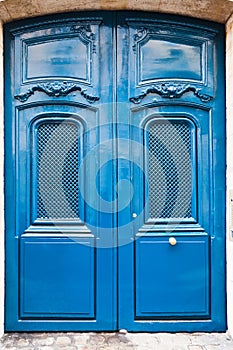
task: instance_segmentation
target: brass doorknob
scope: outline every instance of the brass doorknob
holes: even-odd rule
[[[132,215],[133,218],[136,218],[137,216],[136,212],[135,214],[134,212]]]
[[[170,245],[174,246],[175,244],[176,246],[177,242],[175,238],[176,237],[170,237],[169,240]]]

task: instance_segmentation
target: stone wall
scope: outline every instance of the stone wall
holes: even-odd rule
[[[0,0],[0,17],[4,22],[24,18],[37,16],[54,13],[60,13],[72,11],[95,10],[133,10],[148,11],[168,13],[194,17],[225,23],[229,17],[233,12],[233,2],[229,0],[164,0],[110,0],[94,0],[96,1],[88,0],[48,0],[44,1],[38,0]]]

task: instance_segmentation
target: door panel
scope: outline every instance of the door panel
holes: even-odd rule
[[[21,238],[21,246],[20,250],[22,255],[21,270],[20,309],[20,317],[29,319],[34,318],[65,318],[94,319],[95,315],[95,288],[94,283],[95,279],[94,272],[94,262],[93,237],[76,239],[59,237],[55,238],[46,237],[36,238],[29,237]]]
[[[159,16],[139,16],[130,14],[121,20],[124,25],[128,27],[129,33],[128,46],[129,44],[129,61],[131,66],[128,72],[130,80],[130,101],[137,104],[149,94],[157,94],[150,96],[149,100],[153,97],[157,98],[159,95],[170,99],[177,98],[190,92],[189,97],[189,101],[195,94],[194,101],[203,100],[213,97],[214,83],[214,41],[217,32],[214,27],[206,26],[201,24],[194,26],[184,26],[182,20],[178,18],[174,22],[171,18],[167,21]]]
[[[111,248],[115,245],[111,225],[107,234],[101,229],[107,223],[93,185],[93,175],[98,173],[103,151],[101,147],[105,138],[112,139],[112,128],[101,128],[101,123],[108,126],[112,121],[112,107],[113,93],[112,88],[106,95],[105,91],[112,83],[112,59],[111,52],[113,47],[112,28],[112,15],[98,17],[85,14],[85,18],[68,16],[56,21],[28,22],[25,27],[11,25],[8,34],[7,45],[14,44],[13,51],[8,51],[11,64],[15,62],[7,97],[13,101],[12,112],[6,120],[6,152],[9,162],[6,166],[7,191],[7,249],[11,250],[15,260],[8,260],[7,274],[9,278],[7,284],[8,295],[6,302],[6,330],[116,330],[116,251]],[[112,185],[107,182],[104,186],[110,201],[113,194]],[[108,155],[111,160],[114,149],[108,149]],[[109,164],[108,171],[112,175],[113,165]],[[96,181],[97,191],[104,191]],[[102,62],[109,62],[108,67]],[[105,243],[107,248],[101,249]]]
[[[5,60],[6,74],[5,161],[6,199],[6,331],[97,330],[114,330],[124,327],[130,331],[225,331],[225,272],[224,239],[225,171],[224,66],[224,27],[211,23],[152,14],[102,12],[88,13],[70,14],[6,25],[5,36],[6,53]]]
[[[160,237],[157,233],[157,237],[143,237],[136,240],[135,262],[136,270],[136,309],[135,314],[136,318],[153,319],[153,318],[162,319],[181,319],[209,316],[209,286],[208,255],[208,237],[197,237],[194,235],[190,237],[180,236],[176,237],[174,246],[168,243],[168,237]]]
[[[139,16],[129,13],[118,15],[118,50],[124,52],[125,62],[118,62],[118,97],[126,109],[118,108],[118,136],[120,140],[127,137],[128,141],[127,147],[118,148],[119,158],[124,151],[129,162],[129,176],[132,189],[131,202],[124,214],[131,223],[130,229],[126,228],[119,212],[119,244],[119,327],[134,331],[178,331],[185,329],[189,331],[225,329],[225,293],[219,284],[220,277],[213,272],[218,260],[217,255],[224,246],[224,241],[220,242],[225,233],[224,219],[220,231],[217,228],[221,206],[216,191],[218,187],[225,186],[219,175],[224,179],[224,161],[217,146],[225,135],[224,122],[218,108],[224,108],[224,103],[221,86],[224,86],[224,77],[219,75],[222,63],[220,57],[215,62],[214,54],[222,52],[221,36],[216,27],[202,25],[186,28],[180,19],[167,22],[164,18],[151,15]],[[121,167],[118,171],[119,181],[122,178]],[[224,277],[224,264],[220,271]]]

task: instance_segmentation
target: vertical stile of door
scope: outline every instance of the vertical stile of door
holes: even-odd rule
[[[129,62],[129,30],[124,21],[124,17],[118,12],[117,19],[117,57],[120,57],[117,62],[117,124],[118,130],[117,134],[118,138],[118,182],[123,178],[128,182],[128,192],[136,190],[130,186],[132,179],[131,156],[130,128],[129,105],[128,97],[129,95],[129,71],[132,67]],[[123,211],[118,211],[118,322],[119,328],[124,328],[128,329],[126,320],[130,320],[134,307],[133,296],[129,292],[134,283],[134,277],[132,273],[134,266],[134,261],[133,230],[132,219],[131,204],[130,201]],[[125,193],[123,190],[119,195],[118,200],[120,203],[125,200]],[[125,165],[127,168],[126,175],[124,172]],[[126,302],[129,307],[124,307]],[[120,162],[123,164],[121,169]],[[131,193],[126,194],[131,195]]]

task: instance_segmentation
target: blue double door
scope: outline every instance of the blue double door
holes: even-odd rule
[[[222,25],[153,14],[101,12],[64,15],[9,24],[5,29],[5,70],[6,74],[5,109],[6,282],[6,331],[62,331],[114,330],[125,328],[130,331],[225,331],[225,256],[224,252],[225,182],[224,50],[223,45],[224,36]]]

